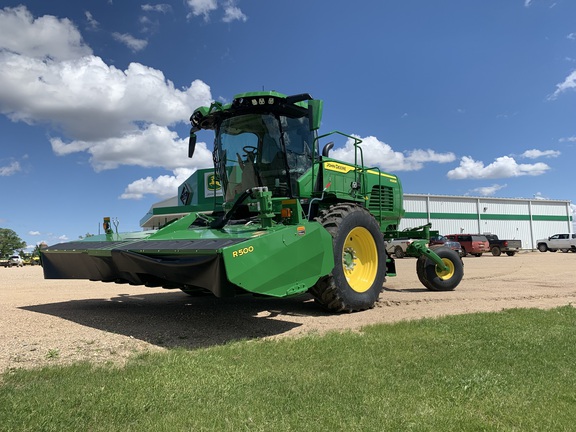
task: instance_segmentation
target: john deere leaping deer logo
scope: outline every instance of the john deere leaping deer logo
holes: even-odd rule
[[[223,193],[220,179],[218,177],[214,172],[208,172],[204,174],[204,197],[208,198],[216,196],[222,196]]]
[[[210,174],[207,179],[207,189],[211,191],[217,191],[221,189],[221,185],[219,179],[214,174]]]

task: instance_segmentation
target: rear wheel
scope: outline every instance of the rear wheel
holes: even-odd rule
[[[491,250],[493,256],[500,256],[501,254],[501,250],[498,246],[494,246]]]
[[[321,278],[310,291],[318,303],[327,309],[334,312],[352,312],[372,308],[377,301],[385,280],[386,270],[386,253],[384,240],[378,224],[372,215],[365,208],[352,204],[338,204],[321,213],[318,219],[333,238],[333,249],[335,266],[330,275]]]
[[[462,257],[466,257],[468,253],[467,252],[465,248],[463,246],[462,249],[461,255]]]
[[[418,278],[425,287],[433,291],[447,291],[454,290],[463,278],[463,264],[461,259],[456,251],[446,248],[439,248],[433,251],[442,259],[443,263],[447,266],[447,270],[443,270],[437,266],[434,262],[424,255],[420,256],[417,261],[417,267],[416,267]]]
[[[396,246],[394,252],[395,257],[400,259],[404,257],[405,255],[404,251],[400,246]]]

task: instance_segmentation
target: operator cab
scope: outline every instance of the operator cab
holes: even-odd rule
[[[202,129],[213,129],[215,133],[213,156],[215,167],[225,192],[225,202],[232,202],[246,190],[256,187],[267,187],[274,197],[299,197],[297,179],[312,168],[314,155],[318,155],[318,150],[314,149],[316,132],[321,114],[321,101],[313,100],[309,94],[286,96],[273,92],[239,94],[229,106],[215,102],[208,108],[199,108],[191,117],[192,126],[189,155],[193,154],[195,142],[195,131]]]
[[[296,180],[312,167],[312,147],[314,140],[307,117],[292,118],[287,116],[270,114],[245,114],[224,119],[216,133],[214,157],[220,178],[226,192],[225,201],[230,201],[241,192],[254,187],[267,186],[273,196],[292,197],[298,194]]]

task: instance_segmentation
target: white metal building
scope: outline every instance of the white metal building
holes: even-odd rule
[[[404,205],[406,213],[401,223],[400,229],[419,226],[432,222],[432,229],[439,231],[442,235],[451,234],[466,233],[470,234],[485,233],[497,234],[501,239],[521,239],[523,249],[536,249],[536,240],[546,238],[557,233],[572,233],[572,215],[571,202],[566,200],[520,199],[433,195],[404,194]]]

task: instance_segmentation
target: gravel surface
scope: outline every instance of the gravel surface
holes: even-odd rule
[[[416,259],[410,258],[396,260],[398,276],[387,280],[379,302],[374,309],[358,313],[333,315],[323,312],[307,295],[289,299],[273,299],[245,297],[222,299],[211,297],[193,298],[179,291],[75,280],[44,280],[41,267],[0,268],[0,372],[14,368],[27,368],[52,364],[65,364],[80,360],[102,363],[122,364],[131,354],[177,347],[189,349],[217,345],[236,340],[272,337],[286,337],[337,330],[357,330],[368,324],[510,308],[549,308],[576,303],[576,253],[552,253],[524,252],[513,257],[488,255],[464,258],[464,279],[454,292],[430,292],[418,282],[415,270]]]

